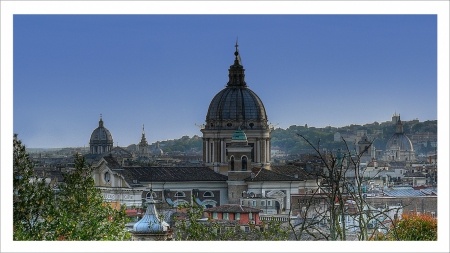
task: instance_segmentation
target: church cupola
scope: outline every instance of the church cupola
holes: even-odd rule
[[[229,165],[230,151],[229,147],[237,143],[250,146],[244,148],[250,153],[245,155],[249,167],[263,167],[270,170],[271,155],[270,154],[270,134],[273,129],[269,126],[266,111],[262,101],[257,94],[248,87],[245,81],[245,76],[241,58],[238,48],[238,42],[235,43],[234,62],[229,68],[228,81],[227,85],[212,98],[206,116],[206,121],[201,130],[203,134],[203,160],[204,164],[217,172],[225,174],[230,170]],[[233,156],[236,162],[241,159],[241,156]],[[246,137],[246,140],[240,139]]]
[[[403,123],[401,122],[400,115],[398,115],[398,119],[396,125],[396,133],[401,134],[403,134],[404,130],[403,129]]]
[[[229,73],[229,82],[227,83],[227,87],[236,86],[246,86],[245,79],[244,69],[241,63],[241,58],[239,53],[238,46],[237,42],[235,44],[236,50],[234,54],[235,56],[234,64],[230,66]]]

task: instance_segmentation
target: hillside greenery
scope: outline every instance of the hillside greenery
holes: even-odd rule
[[[321,128],[293,125],[285,129],[281,128],[276,128],[271,134],[271,142],[272,148],[277,148],[288,154],[310,153],[312,151],[309,145],[297,136],[299,134],[304,136],[313,143],[317,144],[320,138],[320,145],[323,150],[335,150],[339,148],[345,148],[342,141],[334,142],[334,135],[337,131],[342,134],[356,134],[356,130],[367,130],[368,135],[375,136],[375,140],[373,144],[376,149],[384,150],[387,142],[391,136],[395,133],[395,125],[387,123],[382,123],[374,122],[370,124],[360,125],[350,125],[342,127],[327,127]],[[179,139],[161,141],[160,146],[165,153],[178,152],[186,152],[193,151],[201,152],[202,148],[202,138],[196,135],[192,137],[184,136]],[[437,133],[437,120],[432,120],[422,122],[414,121],[404,121],[404,132],[406,135],[424,132]],[[428,144],[428,147],[422,147],[422,149],[417,151],[423,153],[434,151]],[[153,144],[150,149],[155,148]]]

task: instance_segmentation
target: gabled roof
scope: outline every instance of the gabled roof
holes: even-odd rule
[[[110,155],[107,156],[101,157],[106,161],[108,168],[112,169],[112,170],[116,169],[120,169],[121,167],[121,166],[117,161],[115,158]]]
[[[262,211],[263,210],[251,207],[244,206],[237,204],[226,204],[222,205],[210,208],[203,210],[206,212],[218,212],[225,213],[223,212],[230,213],[253,213],[258,212],[258,213]]]
[[[141,182],[166,182],[189,181],[227,181],[228,177],[224,175],[217,173],[210,169],[206,167],[123,167],[123,170],[117,172],[123,175],[126,181],[131,184],[133,180],[137,180]]]

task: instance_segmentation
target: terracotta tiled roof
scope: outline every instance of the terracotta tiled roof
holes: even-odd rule
[[[258,213],[262,211],[260,209],[244,206],[237,204],[225,204],[223,205],[222,205],[210,208],[203,210],[206,212],[218,212],[225,213],[223,212],[234,213],[248,213],[252,212],[253,213],[258,212]]]
[[[122,174],[127,182],[132,183],[134,179],[143,182],[165,182],[188,181],[227,181],[228,177],[224,175],[217,173],[210,169],[206,167],[123,167],[123,170],[117,171],[118,173]]]

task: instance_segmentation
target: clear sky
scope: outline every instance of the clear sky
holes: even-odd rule
[[[51,147],[88,146],[91,133],[96,128],[101,114],[106,128],[112,133],[115,145],[125,146],[139,142],[143,124],[149,142],[178,138],[184,135],[202,135],[198,126],[204,123],[210,101],[228,82],[228,67],[233,63],[234,46],[237,39],[248,86],[262,98],[270,122],[281,128],[306,124],[317,127],[372,123],[389,120],[394,112],[400,113],[404,121],[417,118],[421,121],[437,119],[437,15],[177,15],[25,15],[13,16],[13,129],[28,147]]]
[[[437,119],[437,15],[15,15],[14,20],[14,130],[29,147],[47,147],[88,146],[91,132],[96,128],[101,114],[106,128],[112,133],[115,145],[124,146],[139,142],[143,124],[148,142],[202,134],[196,124],[204,124],[209,102],[228,82],[228,69],[234,59],[234,46],[237,39],[249,87],[260,96],[266,108],[270,122],[284,129],[290,125],[339,126],[387,121],[397,111],[405,121],[417,118],[421,121]]]

